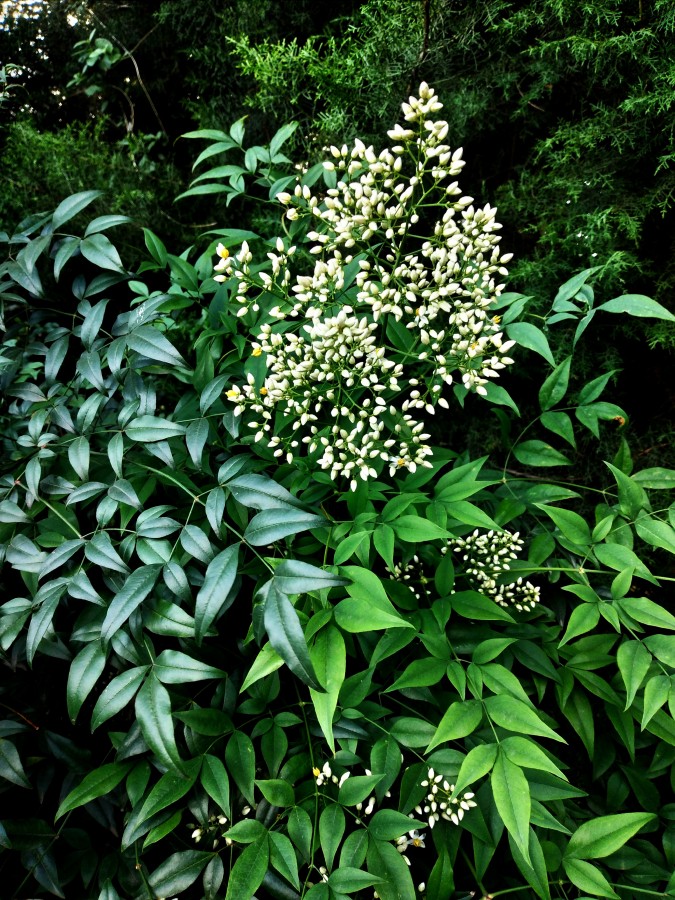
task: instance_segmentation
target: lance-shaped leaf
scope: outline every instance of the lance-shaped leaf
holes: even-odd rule
[[[140,567],[130,574],[120,592],[114,597],[106,614],[101,631],[101,637],[104,643],[108,642],[113,635],[128,619],[134,611],[150,593],[154,587],[162,565],[154,564]]]
[[[281,507],[295,509],[301,504],[289,491],[266,476],[255,474],[246,474],[233,479],[227,482],[226,487],[238,501],[248,508],[267,510]],[[222,466],[219,475],[219,481],[223,480],[221,476]]]
[[[242,731],[235,731],[228,740],[225,751],[225,758],[228,770],[245,799],[251,804],[255,803],[254,792],[254,784],[256,764],[254,747],[250,737]]]
[[[114,548],[107,532],[100,532],[85,545],[85,555],[87,559],[95,565],[118,572],[126,575],[130,569]]]
[[[70,719],[74,723],[82,704],[91,691],[102,674],[105,665],[106,657],[105,651],[98,641],[94,641],[83,648],[77,655],[71,664],[67,686],[67,706]]]
[[[446,741],[457,740],[471,734],[479,725],[483,717],[483,710],[480,701],[474,700],[465,700],[452,703],[443,716],[434,735],[425,752],[429,753],[433,748]]]
[[[226,673],[222,670],[194,659],[183,652],[168,649],[161,652],[156,659],[154,666],[154,673],[161,682],[171,684],[180,684],[214,678],[219,679],[225,677]]]
[[[244,532],[244,538],[251,546],[262,546],[271,544],[278,540],[301,531],[319,527],[326,524],[326,518],[297,509],[277,509],[264,510],[255,515]]]
[[[128,347],[153,361],[188,368],[182,356],[159,330],[151,325],[141,325],[127,335],[126,342]]]
[[[529,784],[521,769],[500,752],[492,769],[491,782],[493,797],[500,817],[527,863],[531,865],[529,849],[529,832],[531,809],[531,804]]]
[[[521,733],[546,737],[565,743],[564,739],[558,735],[541,720],[537,713],[520,700],[506,695],[487,697],[484,704],[489,716],[495,724],[512,731]]]
[[[182,436],[186,429],[184,425],[170,421],[164,418],[150,415],[142,415],[129,422],[125,429],[128,437],[132,440],[144,443],[163,441],[173,437]]]
[[[18,786],[30,789],[31,785],[26,776],[18,751],[12,742],[0,737],[0,777]]]
[[[84,779],[79,786],[69,793],[60,805],[55,816],[57,820],[66,813],[93,800],[110,793],[122,780],[127,774],[134,764],[133,762],[115,762],[100,767],[89,773]]]
[[[78,551],[86,542],[82,539],[75,539],[65,541],[49,554],[39,573],[40,578],[60,567]]]
[[[74,194],[68,197],[61,202],[52,215],[52,226],[55,231],[71,219],[103,193],[101,190],[91,190]]]
[[[267,588],[264,609],[264,623],[270,643],[292,672],[306,684],[318,692],[323,691],[314,671],[303,631],[297,613],[290,600],[272,581]]]
[[[124,274],[125,270],[118,252],[116,248],[104,234],[97,233],[82,240],[80,244],[80,251],[84,257],[98,267],[104,269]]]
[[[294,594],[305,593],[335,586],[348,585],[348,580],[303,561],[291,559],[285,559],[274,569],[274,579],[280,590],[287,594]]]
[[[170,696],[168,692],[152,672],[136,697],[135,708],[137,718],[145,741],[158,758],[167,768],[182,772],[182,761],[176,745]]]
[[[102,724],[120,711],[129,704],[138,690],[150,666],[142,665],[124,671],[115,677],[106,687],[98,698],[92,714],[91,730],[93,731]]]
[[[44,637],[51,625],[54,615],[59,603],[59,595],[57,594],[44,601],[37,612],[32,617],[28,630],[26,641],[26,655],[28,663],[32,666],[32,661],[41,641]]]
[[[136,818],[136,823],[140,824],[165,809],[185,795],[190,789],[196,780],[200,770],[201,758],[197,758],[185,764],[186,775],[169,771],[164,774],[155,785],[144,802]]]
[[[207,568],[203,584],[197,595],[195,607],[195,638],[199,645],[212,624],[218,616],[223,614],[233,601],[235,595],[230,593],[237,574],[239,545],[232,545],[213,558]]]
[[[197,879],[214,854],[208,852],[192,850],[185,850],[174,853],[159,866],[148,878],[148,884],[154,897],[167,897],[180,894],[188,889]],[[133,899],[136,900],[144,900],[148,896],[146,887]]]
[[[248,846],[238,858],[231,871],[227,886],[226,900],[242,900],[253,896],[260,886],[267,871],[269,863],[269,839],[266,831],[261,837]]]
[[[671,322],[675,321],[675,315],[652,298],[639,294],[626,294],[608,301],[600,305],[597,309],[613,313],[626,313],[638,317],[663,319]]]
[[[565,851],[565,858],[588,859],[595,859],[608,856],[618,850],[643,827],[655,819],[655,815],[651,813],[626,813],[614,815],[596,817],[582,824],[573,834]]]

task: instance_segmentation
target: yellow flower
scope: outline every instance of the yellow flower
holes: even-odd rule
[[[254,345],[251,356],[255,357],[259,357],[262,353],[262,348]]]
[[[226,259],[230,256],[229,251],[221,242],[217,246],[216,251],[217,255],[222,259]]]
[[[267,388],[263,386],[263,387],[260,388],[260,394],[263,395],[267,395],[268,393],[268,392]]]
[[[496,315],[492,317],[492,319],[493,323],[498,324],[502,321],[501,320],[502,317],[498,315]]]
[[[238,388],[236,388],[227,391],[226,396],[232,399],[238,397],[240,392]]]

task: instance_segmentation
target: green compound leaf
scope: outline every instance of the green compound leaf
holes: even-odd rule
[[[264,611],[264,624],[271,645],[293,673],[310,687],[319,692],[324,691],[317,679],[310,657],[303,631],[296,611],[287,595],[280,591],[272,580],[266,592]]]
[[[203,584],[197,595],[195,606],[195,639],[199,646],[204,637],[215,620],[226,611],[235,599],[235,595],[230,593],[237,575],[238,563],[239,545],[235,544],[227,548],[212,559],[207,568]]]
[[[83,780],[80,785],[69,793],[58,808],[55,818],[57,820],[66,813],[95,799],[110,793],[122,780],[128,773],[134,764],[133,762],[115,762],[100,767],[89,773]]]
[[[183,772],[183,763],[177,748],[175,737],[170,696],[155,674],[151,673],[136,697],[135,707],[136,715],[145,741],[161,762],[169,769],[179,772]]]
[[[481,702],[477,700],[468,700],[453,702],[443,716],[430,743],[425,750],[425,754],[429,753],[433,748],[447,741],[457,740],[467,736],[473,732],[481,722],[483,717],[483,710]]]

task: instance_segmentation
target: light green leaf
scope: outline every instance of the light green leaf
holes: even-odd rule
[[[319,820],[319,836],[326,867],[331,871],[335,855],[344,835],[345,827],[345,813],[340,803],[331,803],[324,808]]]
[[[594,546],[593,551],[599,562],[617,571],[622,571],[627,568],[632,568],[635,575],[658,585],[658,582],[637,555],[628,547],[615,543],[603,543]]]
[[[574,832],[565,851],[564,859],[596,859],[606,857],[618,850],[644,826],[657,818],[651,813],[623,813],[623,814],[595,817],[584,823]]]
[[[632,704],[636,694],[642,683],[651,665],[652,657],[644,644],[638,640],[627,640],[620,645],[617,652],[617,663],[626,691],[626,704],[624,709],[627,710]]]
[[[566,630],[559,644],[559,648],[570,640],[595,628],[600,618],[600,612],[599,605],[594,603],[586,603],[575,608],[570,616]]]
[[[255,804],[254,788],[255,770],[255,751],[250,737],[243,732],[237,730],[231,735],[226,746],[225,756],[228,772],[245,798],[251,805]]]
[[[353,775],[344,781],[338,792],[338,803],[344,806],[354,806],[364,801],[373,793],[376,786],[383,776],[382,774],[373,774],[369,775]]]
[[[581,516],[570,510],[550,506],[546,504],[536,504],[536,506],[548,515],[553,521],[564,536],[573,543],[582,547],[588,545],[591,541],[591,535],[589,526]]]
[[[496,744],[480,744],[469,751],[462,763],[455,781],[454,796],[461,794],[468,786],[472,785],[485,775],[490,772],[496,759],[498,748]]]
[[[269,841],[267,832],[246,848],[237,859],[231,871],[227,886],[226,900],[241,900],[252,897],[261,885],[269,864]]]
[[[510,340],[515,340],[517,344],[525,347],[537,353],[545,359],[551,366],[555,366],[555,361],[551,352],[548,341],[544,333],[533,324],[526,322],[514,322],[505,326],[505,330]]]
[[[649,545],[663,549],[671,553],[675,553],[675,529],[666,523],[660,520],[647,515],[643,515],[635,521],[635,529],[639,537]]]
[[[415,515],[402,515],[394,520],[391,525],[397,537],[401,540],[412,543],[420,543],[440,539],[446,539],[451,536],[449,532],[426,519]]]
[[[437,728],[433,738],[425,750],[425,754],[429,753],[433,748],[447,741],[457,740],[471,734],[481,723],[483,716],[483,710],[480,700],[466,700],[453,702],[443,716]]]
[[[605,877],[598,868],[587,862],[573,858],[563,858],[563,864],[564,870],[572,883],[582,891],[595,896],[618,899],[618,897]]]
[[[506,695],[488,697],[485,701],[485,706],[489,716],[495,724],[514,732],[541,736],[565,743],[564,739],[558,735],[542,721],[534,710],[521,701]]]
[[[533,829],[529,828],[529,862],[525,859],[513,837],[509,833],[509,842],[514,861],[527,881],[541,900],[550,900],[549,876],[547,870],[546,862],[541,845]]]
[[[402,813],[392,809],[379,809],[368,822],[368,831],[377,840],[389,841],[394,840],[410,831],[412,827],[424,825],[424,823],[412,819],[408,816]]]
[[[348,580],[316,566],[300,560],[290,559],[284,559],[274,570],[274,579],[278,588],[286,594],[291,595],[316,591],[335,586],[341,586],[347,584]]]
[[[557,366],[553,372],[547,378],[543,384],[539,392],[539,398],[540,408],[544,411],[548,410],[557,405],[564,397],[566,393],[569,379],[571,356]]]
[[[380,900],[415,900],[417,895],[413,884],[409,868],[400,854],[391,843],[377,840],[371,837],[368,844],[367,859],[367,866],[370,873],[375,876],[386,879],[386,881],[377,883],[377,892]]]
[[[532,467],[547,467],[565,465],[570,465],[571,463],[569,459],[550,445],[540,440],[529,440],[515,445],[513,449],[514,455],[518,461],[524,465]]]
[[[261,792],[263,796],[272,806],[281,807],[291,807],[295,805],[295,793],[292,786],[288,782],[281,779],[263,779],[254,781]]]
[[[513,736],[502,741],[500,746],[503,751],[512,762],[521,767],[545,771],[549,772],[566,781],[567,777],[563,773],[542,749],[534,741],[518,736]]]
[[[671,683],[670,679],[667,675],[663,674],[650,678],[645,687],[644,694],[644,703],[641,721],[641,730],[643,730],[655,714],[667,701],[669,696]]]
[[[660,467],[651,467],[632,474],[632,479],[646,489],[663,490],[672,490],[675,486],[675,470],[668,469]]]
[[[675,315],[653,299],[641,294],[625,294],[599,305],[596,309],[614,313],[626,313],[638,317],[662,319],[668,321],[675,322]]]
[[[298,890],[300,889],[300,883],[296,855],[290,840],[286,835],[279,832],[269,831],[270,861],[271,866],[278,872],[291,884]],[[297,894],[293,899],[296,900]],[[292,896],[289,892],[289,898]],[[279,896],[281,900],[281,893]]]
[[[85,546],[85,555],[87,559],[95,565],[99,565],[107,569],[125,574],[129,573],[129,568],[114,548],[107,532],[98,532]]]
[[[226,483],[226,488],[244,507],[265,510],[274,509],[279,507],[295,509],[299,506],[299,501],[287,490],[268,477],[255,474],[249,474],[240,476],[231,480]]]
[[[530,788],[521,768],[510,761],[505,754],[499,752],[491,774],[491,783],[494,800],[499,815],[526,862],[531,865],[529,849],[529,830],[531,809]]]
[[[254,683],[284,665],[284,661],[268,642],[262,648],[250,668],[242,685],[241,690],[243,692],[249,688]]]

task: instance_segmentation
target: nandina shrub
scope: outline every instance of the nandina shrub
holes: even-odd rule
[[[209,171],[191,191],[265,192],[279,208],[279,233],[267,241],[248,229],[221,229],[204,254],[173,254],[146,228],[147,261],[132,275],[106,234],[118,217],[95,219],[81,237],[66,230],[94,197],[78,193],[13,238],[1,271],[6,327],[1,360],[4,392],[0,530],[5,598],[0,610],[0,640],[5,668],[0,770],[6,792],[0,835],[10,896],[189,897],[413,900],[485,895],[634,897],[673,890],[673,691],[675,619],[661,595],[675,535],[668,498],[675,472],[657,467],[633,471],[625,411],[600,398],[613,373],[603,373],[568,397],[573,357],[553,359],[546,331],[574,326],[573,347],[597,314],[620,312],[673,320],[650,298],[628,294],[595,307],[587,269],[561,287],[542,329],[527,320],[527,297],[502,293],[508,256],[500,249],[495,209],[478,206],[458,188],[462,152],[448,148],[435,93],[423,83],[382,152],[361,144],[333,149],[324,166],[291,174],[279,148],[292,129],[282,129],[267,148],[243,148],[243,122],[200,155],[244,153],[244,168],[230,162]],[[499,413],[506,445],[498,457],[471,459],[463,446],[433,446],[427,433],[431,417],[470,417],[480,402]],[[617,449],[602,483],[583,486],[573,476],[579,428],[596,436],[614,419]],[[508,369],[522,357],[547,365],[536,418],[523,426],[509,389]],[[79,304],[73,320],[29,313],[29,299],[69,275]],[[130,307],[115,315],[105,295],[128,282]],[[81,257],[101,271],[89,280],[77,272]]]

